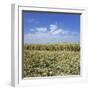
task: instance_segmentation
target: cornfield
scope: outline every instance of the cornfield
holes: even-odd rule
[[[42,45],[44,44],[39,45],[41,44],[37,44],[25,45],[24,48],[24,77],[40,77],[55,76],[59,76],[74,75],[79,75],[80,73],[80,44],[78,43],[65,43],[61,44],[46,44]]]

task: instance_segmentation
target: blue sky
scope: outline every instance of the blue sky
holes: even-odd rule
[[[24,44],[41,44],[54,43],[69,42],[80,42],[80,16],[79,14],[75,14],[61,13],[55,13],[43,12],[39,12],[27,11],[29,12],[23,11],[23,17],[24,33]]]

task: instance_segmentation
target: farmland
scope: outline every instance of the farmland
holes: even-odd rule
[[[80,73],[80,44],[78,43],[62,43],[58,44],[36,44],[24,45],[24,77],[40,77],[55,76],[59,76],[74,75],[79,75]]]

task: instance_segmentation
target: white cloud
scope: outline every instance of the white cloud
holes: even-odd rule
[[[52,23],[49,27],[50,31],[51,32],[55,31],[58,27],[57,25],[53,24]]]
[[[49,33],[57,35],[55,34],[67,34],[67,30],[66,32],[64,29],[60,28],[61,27],[56,24],[52,24],[48,27],[51,27],[48,29],[50,29]]]
[[[53,43],[68,42],[75,41],[79,41],[80,37],[78,36],[80,36],[78,32],[70,32],[70,30],[65,30],[56,24],[51,24],[50,23],[49,28],[45,27],[36,27],[35,29],[31,29],[35,31],[36,32],[32,33],[24,34],[24,38],[25,44],[31,44],[29,43],[36,44],[40,44]]]
[[[53,35],[60,34],[58,35],[63,34],[67,34],[67,31],[63,30],[65,29],[59,28],[61,27],[56,24],[51,24],[50,23],[49,28],[45,27],[37,27],[33,29],[30,29],[30,31],[35,31],[35,33],[38,33],[36,34],[40,33],[44,34],[42,33],[48,33],[52,35],[53,33]]]
[[[47,30],[47,28],[45,27],[40,27],[36,28],[36,31],[39,32],[46,32]]]
[[[32,34],[28,33],[30,34],[25,34],[24,37],[24,43],[27,44],[41,44],[54,43],[67,42],[75,42],[79,41],[80,36],[79,38],[79,36],[67,35],[52,35],[48,33],[37,33],[39,34],[35,33]]]
[[[30,29],[29,31],[34,31],[34,29]]]

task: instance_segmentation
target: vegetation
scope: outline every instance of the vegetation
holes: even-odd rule
[[[37,44],[25,45],[25,51],[26,49],[29,50],[40,50],[41,52],[41,50],[54,51],[58,51],[62,50],[69,51],[80,51],[80,48],[79,43],[63,43],[61,44],[47,44],[45,45],[41,44]]]
[[[24,77],[36,77],[51,76],[56,76],[71,75],[79,75],[80,73],[80,47],[79,43],[66,43],[62,44],[53,44],[39,45],[41,44],[34,45],[36,44],[30,45],[25,45],[24,48]]]

